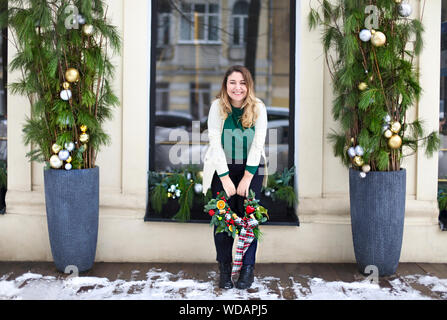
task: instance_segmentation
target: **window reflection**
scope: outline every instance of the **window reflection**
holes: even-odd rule
[[[266,152],[268,157],[276,157],[277,171],[288,166],[289,91],[290,69],[290,0],[158,0],[156,13],[157,29],[152,35],[156,37],[155,104],[150,107],[155,108],[155,136],[153,140],[155,152],[154,161],[151,165],[152,170],[168,172],[189,164],[203,165],[202,160],[208,146],[206,130],[206,123],[210,105],[219,91],[223,75],[228,67],[236,64],[253,66],[256,88],[256,96],[263,100],[268,109],[269,128],[276,131],[277,137],[266,140]],[[194,131],[202,136],[200,141],[192,141]],[[275,144],[276,153],[269,152],[269,144]],[[173,152],[173,145],[180,145],[179,152]],[[200,163],[193,162],[198,153]],[[259,4],[260,10],[249,10]],[[175,159],[170,158],[170,153],[176,155]]]

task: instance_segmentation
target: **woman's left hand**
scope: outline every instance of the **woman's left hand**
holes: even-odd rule
[[[246,170],[244,176],[242,179],[239,183],[237,189],[237,194],[243,197],[248,197],[250,184],[253,177],[253,175],[247,171]]]

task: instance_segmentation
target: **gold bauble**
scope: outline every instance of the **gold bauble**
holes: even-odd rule
[[[361,82],[360,84],[359,82],[358,89],[362,91],[363,91],[367,89],[368,87],[368,86],[365,82]]]
[[[88,36],[90,36],[94,33],[94,29],[93,25],[87,24],[85,24],[82,28],[83,33]]]
[[[68,68],[65,73],[65,77],[68,82],[75,82],[79,80],[79,73],[77,69],[73,68]]]
[[[397,122],[393,122],[391,125],[391,130],[393,133],[397,133],[399,132],[401,128],[401,124],[400,123],[396,121]]]
[[[371,40],[371,42],[374,46],[379,47],[385,45],[386,41],[386,37],[385,34],[379,31],[377,31],[372,35]]]
[[[52,156],[51,156],[50,160],[50,164],[52,168],[57,169],[58,169],[63,165],[63,161],[59,159],[58,155],[54,155]]]
[[[198,173],[197,171],[197,177],[200,177],[198,178],[203,179],[203,171],[199,171]]]
[[[355,156],[353,159],[354,166],[355,165],[359,167],[363,165],[364,163],[363,158],[360,156]]]
[[[82,133],[79,138],[79,139],[81,143],[85,143],[88,142],[89,138],[89,135],[86,133]]]
[[[82,125],[81,124],[80,129],[84,134],[87,129],[88,129],[86,125]]]
[[[52,152],[56,154],[60,152],[59,151],[63,148],[62,147],[55,143],[55,144],[52,145]]]
[[[402,2],[402,0],[395,0],[395,4],[396,3],[398,4]]]
[[[391,138],[393,134],[391,130],[387,129],[384,133],[384,136],[387,138]]]
[[[371,33],[372,35],[376,33],[377,32],[373,29],[371,29]]]
[[[400,136],[396,134],[394,134],[388,141],[388,146],[392,149],[396,149],[400,148],[402,144],[402,140]]]
[[[71,163],[72,159],[72,157],[70,156],[65,160],[67,163]]]
[[[172,197],[172,193],[168,192],[167,194],[168,198],[171,198]]]
[[[70,83],[66,81],[65,81],[62,86],[63,86],[64,89],[67,90],[70,88]]]

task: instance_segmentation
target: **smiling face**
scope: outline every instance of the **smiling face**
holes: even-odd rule
[[[227,79],[226,86],[227,93],[230,99],[231,104],[235,107],[240,108],[242,105],[247,95],[247,87],[246,82],[242,74],[242,73],[235,71],[229,75]]]

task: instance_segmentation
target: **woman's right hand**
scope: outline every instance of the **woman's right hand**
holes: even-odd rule
[[[227,196],[230,197],[236,194],[236,189],[234,184],[228,174],[220,178],[224,191],[225,191]]]

